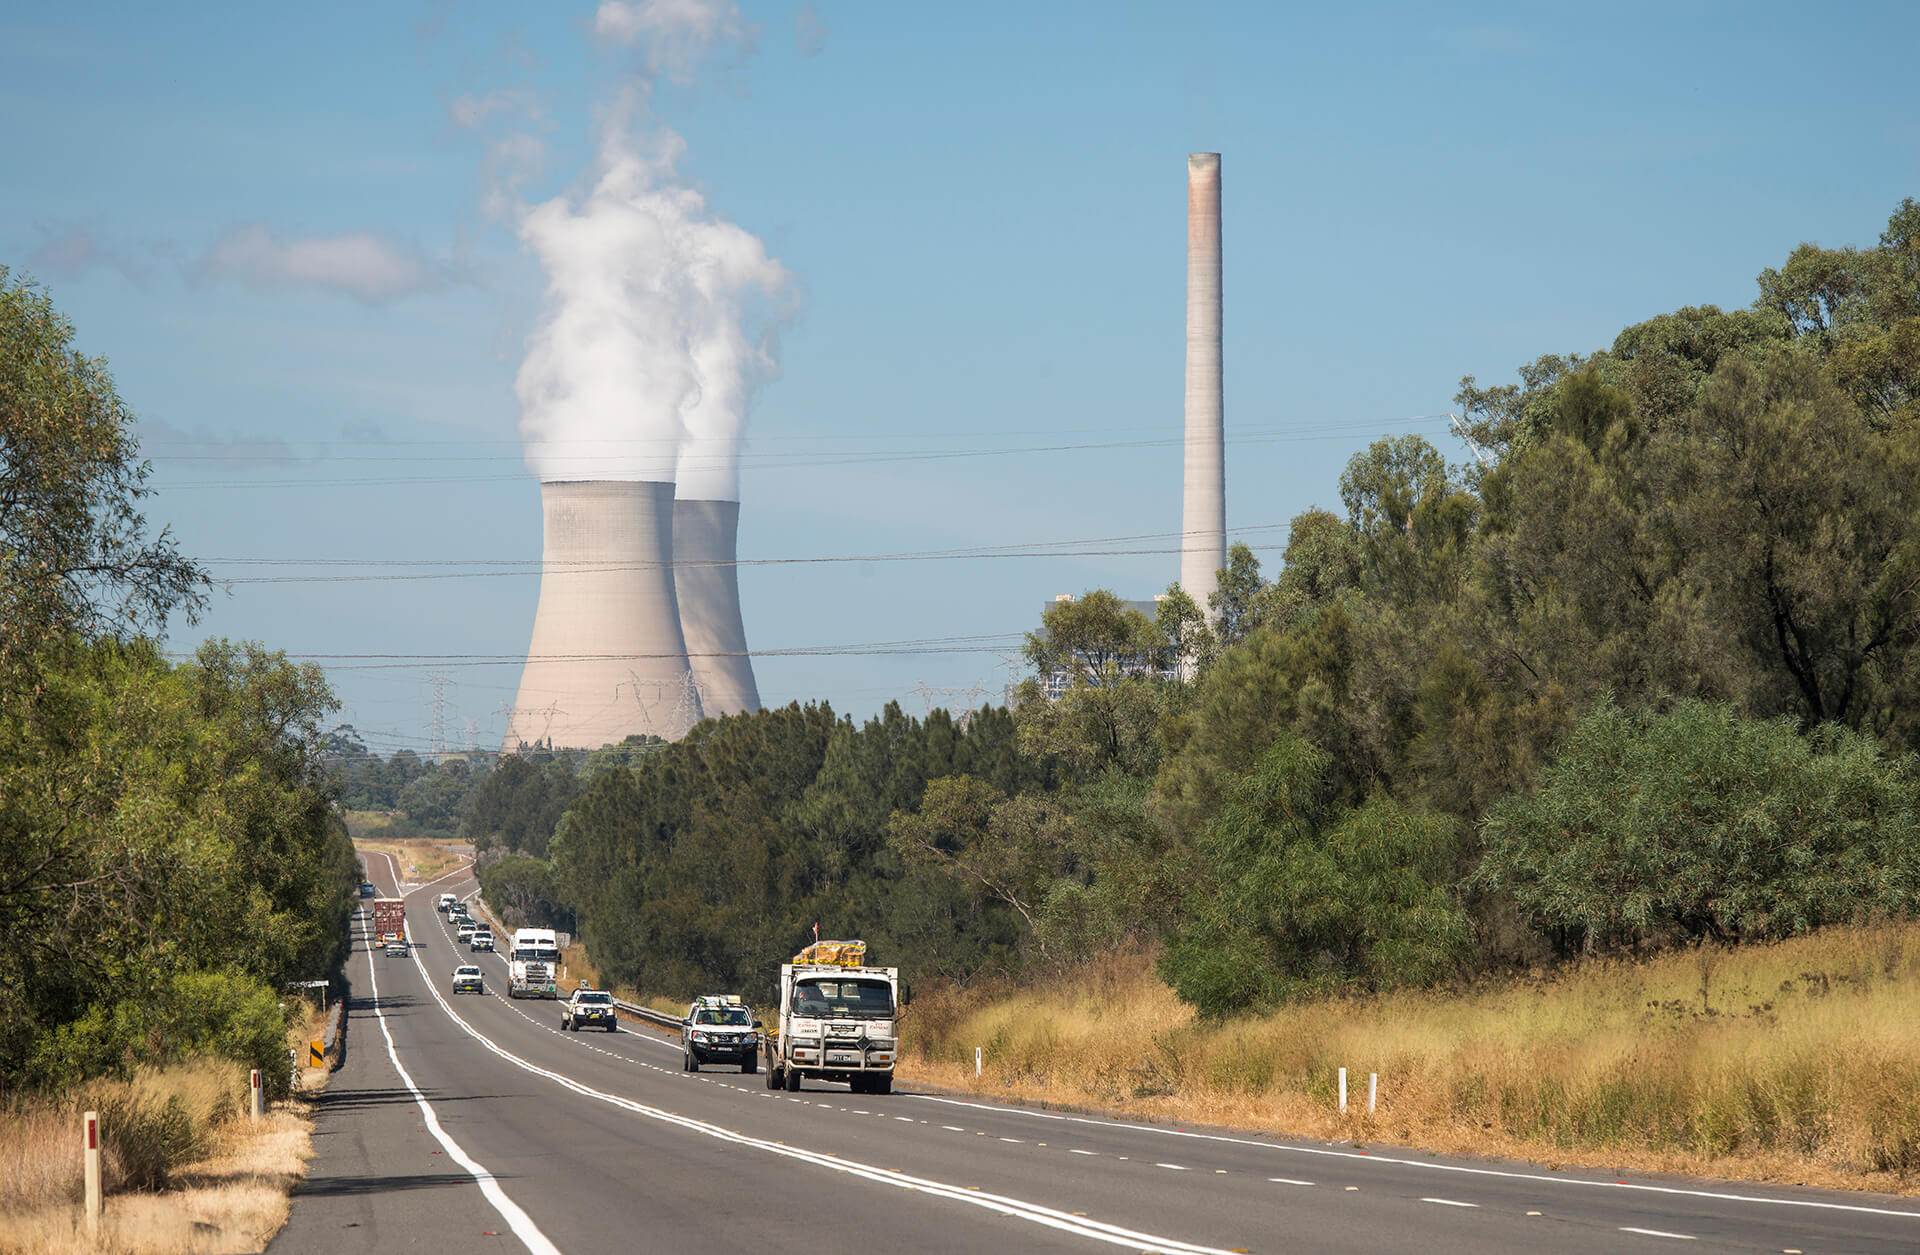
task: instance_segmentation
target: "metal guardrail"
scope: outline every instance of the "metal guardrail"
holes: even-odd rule
[[[682,1027],[682,1019],[678,1017],[635,1004],[616,999],[614,1003],[617,1009],[656,1026],[677,1030]]]

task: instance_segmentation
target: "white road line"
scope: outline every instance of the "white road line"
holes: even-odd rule
[[[1097,1156],[1099,1152],[1093,1152],[1088,1150],[1073,1148],[1069,1152],[1077,1155],[1088,1156]]]
[[[1112,1245],[1182,1255],[1230,1255],[1226,1250],[1133,1230],[1118,1225],[1077,1216],[1038,1203],[929,1179],[835,1155],[757,1138],[592,1087],[515,1055],[476,1029],[457,1013],[429,978],[425,987],[447,1017],[489,1052],[524,1071],[545,1078],[578,1095],[597,1100],[641,1116],[724,1142],[757,1150],[913,1192],[952,1200],[1069,1234]],[[424,977],[425,968],[414,958]]]
[[[965,1107],[1036,1119],[1054,1120],[1255,1148],[1275,1152],[1322,1156],[1369,1164],[1385,1164],[1477,1176],[1545,1183],[1560,1186],[1599,1188],[1722,1201],[1899,1217],[1920,1221],[1920,1211],[1886,1208],[1810,1199],[1780,1198],[1650,1184],[1531,1173],[1354,1152],[1183,1130],[1123,1121],[1050,1113],[913,1092],[902,1092],[902,1098]]]
[[[1478,1208],[1480,1204],[1432,1197],[1423,1197],[1419,1201],[1435,1204],[1463,1208]]]
[[[998,1139],[1004,1143],[1023,1144],[1021,1139],[1002,1137]]]
[[[1694,1235],[1682,1234],[1635,1227],[1621,1227],[1619,1231],[1641,1235],[1678,1240],[1698,1240]]]
[[[1267,1179],[1273,1183],[1277,1183],[1298,1186],[1310,1187],[1314,1185],[1314,1182],[1298,1179],[1279,1177],[1272,1177]]]
[[[376,965],[373,961],[366,916],[362,912],[360,931],[367,955],[375,1016],[384,1035],[391,1060],[400,1078],[412,1095],[423,1116],[426,1128],[452,1158],[473,1177],[489,1203],[532,1255],[559,1255],[558,1249],[519,1206],[509,1198],[494,1176],[473,1158],[443,1130],[434,1111],[399,1058],[396,1045],[380,1005]]]
[[[1157,1167],[1179,1171],[1188,1171],[1187,1167],[1178,1164],[1161,1162],[1154,1165]]]

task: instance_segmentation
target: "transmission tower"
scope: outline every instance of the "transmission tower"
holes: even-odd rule
[[[450,679],[443,673],[433,673],[428,677],[432,687],[432,708],[431,748],[436,761],[446,753],[446,702],[445,691]]]

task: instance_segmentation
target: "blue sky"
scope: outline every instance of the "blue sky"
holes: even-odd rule
[[[1310,505],[1336,506],[1341,467],[1372,438],[1417,430],[1460,459],[1440,420],[1462,375],[1502,381],[1538,353],[1603,348],[1622,326],[1689,303],[1748,304],[1755,275],[1802,241],[1871,244],[1900,198],[1920,194],[1920,111],[1911,73],[1920,9],[1910,4],[1390,5],[830,4],[742,3],[740,31],[691,72],[659,79],[648,121],[685,139],[679,172],[715,214],[756,234],[793,277],[795,299],[778,337],[779,374],[756,393],[742,478],[744,559],[815,559],[1170,534],[1179,528],[1186,153],[1223,152],[1229,523],[1276,565],[1286,521]],[[539,486],[520,456],[514,376],[540,307],[542,273],[488,199],[500,180],[488,147],[511,133],[535,139],[542,159],[514,194],[535,201],[581,187],[609,104],[643,73],[639,51],[594,38],[594,5],[191,6],[14,4],[0,22],[0,262],[43,280],[141,416],[161,525],[233,583],[200,626],[174,625],[177,650],[213,633],[325,657],[348,720],[380,748],[428,745],[433,673],[444,674],[449,741],[497,745],[519,667],[467,661],[525,650],[538,588]],[[920,714],[921,688],[999,690],[1014,641],[1053,594],[1103,586],[1144,598],[1175,577],[1176,553],[1075,555],[751,565],[740,573],[749,637],[757,651],[959,637],[994,637],[972,652],[772,654],[756,661],[764,701],[822,698],[860,717],[894,698]],[[345,269],[301,252],[352,240]]]

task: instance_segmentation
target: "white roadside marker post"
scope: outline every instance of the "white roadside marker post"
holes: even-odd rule
[[[1369,1073],[1369,1088],[1367,1108],[1367,1112],[1370,1117],[1375,1113],[1377,1097],[1377,1073]]]
[[[84,1115],[84,1195],[86,1228],[89,1237],[98,1238],[102,1206],[101,1181],[101,1163],[98,1115],[97,1111],[86,1111]]]
[[[250,1076],[250,1110],[251,1120],[256,1123],[261,1120],[263,1113],[263,1079],[261,1069],[251,1069]]]
[[[975,1051],[976,1075],[976,1079],[982,1075],[983,1058],[982,1048],[977,1046]]]
[[[1344,1066],[1338,1069],[1338,1107],[1340,1114],[1345,1115],[1348,1109],[1347,1096],[1347,1070]]]

